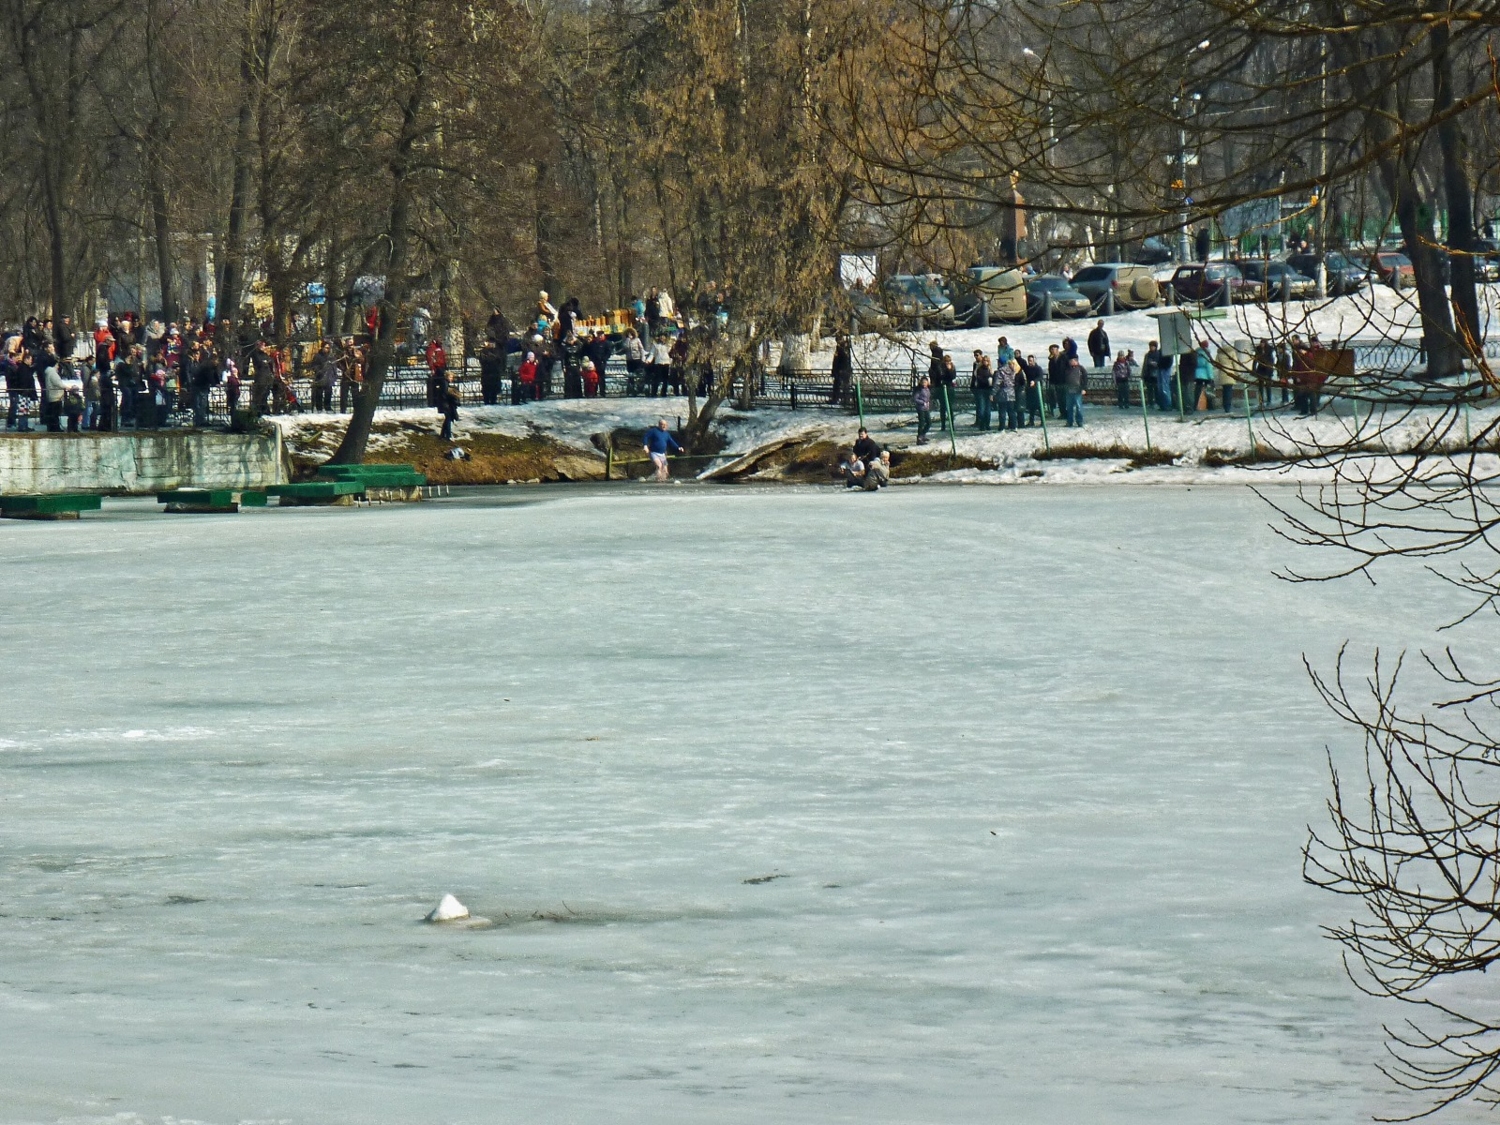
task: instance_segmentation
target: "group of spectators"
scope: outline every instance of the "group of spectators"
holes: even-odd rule
[[[1326,350],[1315,335],[1305,342],[1295,333],[1277,343],[1270,340],[1225,342],[1213,350],[1207,340],[1199,340],[1196,349],[1174,357],[1152,340],[1145,356],[1138,361],[1132,348],[1111,352],[1102,320],[1086,339],[1093,370],[1111,372],[1117,410],[1130,410],[1130,390],[1138,378],[1143,400],[1162,412],[1189,414],[1219,406],[1225,414],[1234,410],[1236,387],[1248,395],[1254,386],[1260,408],[1266,410],[1290,404],[1303,418],[1318,414],[1327,369]],[[1077,343],[1069,336],[1050,346],[1043,361],[1033,354],[1023,355],[1001,335],[994,358],[975,349],[969,379],[976,430],[1014,430],[1043,424],[1044,414],[1074,428],[1084,426],[1083,405],[1091,372],[1082,361]],[[926,444],[936,410],[939,428],[948,426],[959,376],[952,356],[932,340],[928,372],[919,379],[911,398],[917,414],[917,444]],[[840,393],[840,353],[847,341],[841,337],[834,350],[834,396]]]
[[[248,408],[258,413],[291,411],[300,406],[285,353],[270,344],[270,324],[220,322],[142,320],[129,312],[99,320],[91,332],[79,332],[68,315],[54,320],[32,316],[18,329],[5,331],[0,349],[0,376],[7,392],[7,430],[30,431],[33,418],[48,431],[151,429],[168,426],[179,411],[191,411],[193,426],[208,425],[212,392],[221,386],[231,418],[239,408],[246,381],[250,384]],[[360,357],[332,340],[324,345],[313,387],[314,405],[329,408],[334,384],[349,371],[357,371]]]
[[[512,348],[518,349],[518,362],[511,383],[511,400],[515,405],[555,396],[559,376],[563,398],[590,398],[604,395],[606,366],[612,356],[622,356],[626,368],[626,395],[664,396],[684,394],[690,386],[702,385],[703,364],[694,361],[695,343],[707,338],[728,317],[726,297],[712,281],[696,289],[692,318],[679,308],[667,291],[654,287],[634,299],[628,312],[630,323],[622,331],[585,323],[577,296],[555,307],[548,291],[539,291],[532,321],[519,333],[513,331],[502,311],[496,308],[487,325],[485,343],[478,354],[483,402],[490,405],[499,402],[508,368],[507,355]]]

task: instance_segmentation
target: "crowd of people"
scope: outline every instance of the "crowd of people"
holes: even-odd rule
[[[592,398],[604,394],[606,366],[612,356],[623,357],[626,375],[625,394],[656,397],[684,394],[692,382],[701,382],[704,372],[694,358],[694,340],[707,338],[727,317],[727,296],[711,282],[697,289],[691,315],[679,308],[668,292],[655,286],[633,300],[628,311],[629,325],[612,332],[602,324],[586,325],[576,296],[555,307],[547,291],[539,291],[532,320],[516,333],[498,308],[487,325],[485,343],[479,354],[482,397],[486,404],[497,402],[502,391],[508,348],[518,348],[518,361],[511,389],[511,401],[516,404],[544,399],[557,393],[557,379],[561,377],[564,398]]]
[[[300,410],[347,411],[362,389],[371,343],[381,324],[372,308],[366,335],[277,349],[270,322],[145,321],[127,312],[100,320],[90,332],[77,330],[70,319],[29,318],[0,342],[0,376],[8,394],[7,429],[79,430],[157,429],[191,413],[192,425],[206,426],[214,393],[220,388],[231,419],[241,407],[256,415]],[[1018,430],[1056,419],[1069,427],[1082,427],[1091,374],[1111,373],[1117,410],[1129,410],[1133,387],[1158,411],[1190,414],[1214,404],[1231,412],[1237,394],[1256,388],[1261,408],[1293,405],[1303,417],[1318,413],[1326,369],[1317,339],[1208,344],[1174,357],[1153,342],[1139,360],[1132,349],[1112,349],[1104,320],[1099,320],[1080,346],[1070,335],[1049,346],[1045,357],[1023,353],[1000,335],[993,355],[975,350],[968,378],[976,429]],[[605,372],[613,356],[624,359],[627,395],[676,396],[709,378],[706,341],[727,316],[727,296],[711,284],[697,288],[688,314],[661,288],[652,288],[632,301],[627,322],[585,322],[576,296],[555,307],[546,291],[539,292],[531,320],[517,330],[498,307],[489,318],[477,357],[481,401],[490,406],[508,396],[517,405],[553,397],[590,398],[605,394]],[[960,374],[952,356],[933,340],[927,370],[914,389],[918,444],[926,444],[933,424],[948,427],[955,409]],[[428,405],[439,410],[442,436],[451,438],[461,399],[442,338],[425,339],[415,322],[405,348],[426,361]],[[854,380],[852,340],[842,331],[835,340],[830,401],[847,405]],[[311,402],[303,403],[293,372],[306,372]]]
[[[1161,412],[1188,414],[1217,407],[1226,413],[1234,411],[1236,390],[1247,396],[1254,387],[1261,410],[1292,405],[1302,418],[1317,415],[1327,374],[1326,350],[1315,335],[1305,341],[1295,333],[1282,340],[1223,342],[1213,349],[1207,340],[1199,340],[1195,349],[1175,356],[1164,351],[1154,339],[1139,361],[1132,348],[1112,351],[1102,319],[1085,339],[1093,372],[1111,374],[1116,410],[1129,411],[1131,388],[1139,386],[1141,401]],[[1047,356],[1023,355],[1000,335],[993,360],[983,350],[974,350],[969,379],[976,430],[1016,430],[1045,424],[1045,418],[1059,419],[1068,428],[1082,427],[1091,369],[1085,366],[1075,339],[1068,336],[1049,346]],[[958,372],[953,358],[934,339],[927,372],[919,378],[911,399],[917,415],[917,444],[926,444],[936,411],[939,429],[948,427],[957,396]],[[839,386],[839,358],[836,344],[833,379],[835,396]]]
[[[144,321],[127,312],[98,321],[92,332],[77,331],[69,315],[53,320],[32,316],[19,328],[4,332],[0,349],[0,377],[8,394],[7,430],[28,431],[34,418],[47,431],[150,429],[168,426],[176,413],[190,411],[194,426],[208,425],[212,392],[221,386],[231,417],[239,408],[248,379],[248,408],[258,413],[291,411],[300,406],[287,355],[271,345],[269,323],[236,325],[226,319],[211,324],[187,318],[180,322]],[[333,383],[328,367],[336,359],[341,372],[350,366],[335,342],[329,341],[313,387],[314,405],[331,403]]]

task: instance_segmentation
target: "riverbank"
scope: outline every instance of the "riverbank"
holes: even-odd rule
[[[1187,415],[1088,404],[1083,428],[1065,428],[1058,422],[1013,432],[975,431],[972,412],[958,415],[952,431],[934,429],[927,444],[917,447],[913,414],[868,415],[866,423],[877,442],[891,450],[897,482],[968,483],[1081,482],[1129,477],[1132,481],[1186,483],[1256,479],[1311,479],[1325,474],[1308,461],[1324,450],[1353,448],[1376,455],[1397,455],[1432,446],[1436,430],[1441,450],[1457,450],[1500,419],[1500,402],[1471,409],[1466,417],[1431,409],[1371,409],[1366,403],[1335,402],[1313,419],[1300,418],[1289,408],[1249,414],[1216,410]],[[639,477],[648,471],[639,435],[661,417],[675,430],[687,419],[687,401],[681,398],[558,400],[530,405],[464,408],[451,444],[437,438],[438,418],[431,409],[380,410],[366,459],[413,464],[435,484],[460,485],[585,481]],[[768,409],[720,411],[708,451],[673,463],[673,476],[706,480],[805,483],[827,482],[856,435],[858,419],[841,413]],[[295,475],[309,476],[336,449],[348,416],[303,414],[266,419],[280,431]]]

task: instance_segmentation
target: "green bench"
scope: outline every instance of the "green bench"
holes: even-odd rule
[[[0,496],[0,518],[46,520],[67,520],[78,519],[80,511],[100,511],[102,498],[99,494],[34,494],[24,495]]]
[[[421,490],[427,483],[427,477],[408,464],[337,464],[320,466],[317,473],[321,481],[356,482],[365,490],[368,499],[371,492],[378,493],[373,499],[390,500],[420,500],[422,495]]]
[[[360,465],[325,465],[318,468],[318,478],[325,480],[358,481],[371,488],[389,488],[400,489],[419,488],[426,485],[428,479],[408,464],[364,464]]]
[[[320,480],[270,486],[266,494],[278,497],[282,505],[349,504],[365,493],[366,485],[358,480]]]
[[[267,500],[267,492],[258,490],[182,488],[157,493],[157,501],[165,506],[165,511],[171,513],[235,513],[242,507],[265,507]]]

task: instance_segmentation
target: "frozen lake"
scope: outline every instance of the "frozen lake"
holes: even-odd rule
[[[0,1122],[497,1122],[1357,1122],[1393,1105],[1377,1072],[1380,1011],[1356,999],[1319,927],[1350,908],[1301,884],[1298,847],[1326,792],[1322,745],[1344,737],[1311,695],[1298,654],[1325,661],[1340,643],[1424,639],[1433,606],[1385,588],[1288,586],[1269,572],[1288,557],[1261,502],[1243,488],[907,488],[872,497],[813,490],[510,490],[401,508],[250,511],[234,517],[164,517],[142,501],[72,524],[0,525],[0,572],[14,608],[0,624],[6,668],[0,742]],[[418,921],[449,890],[496,926],[440,929]]]

